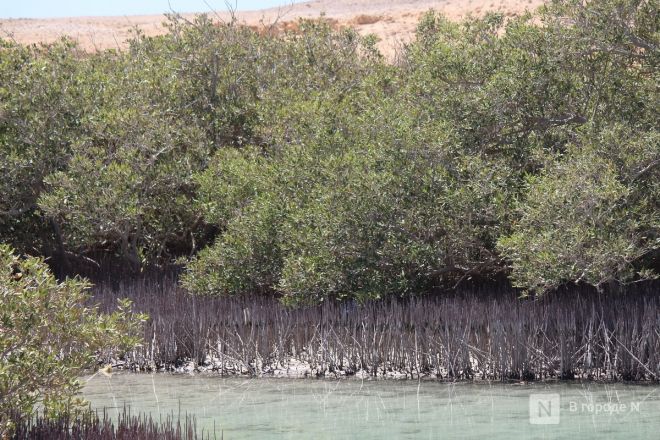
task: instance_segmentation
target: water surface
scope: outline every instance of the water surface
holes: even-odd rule
[[[278,439],[427,439],[450,438],[473,439],[651,439],[660,438],[660,386],[616,384],[577,383],[518,385],[495,383],[445,383],[429,381],[364,381],[356,379],[340,380],[237,378],[159,374],[115,374],[110,378],[96,375],[84,386],[84,394],[94,408],[108,408],[111,415],[127,406],[134,412],[146,412],[155,417],[176,413],[196,415],[199,428],[214,430],[226,440],[259,438]]]

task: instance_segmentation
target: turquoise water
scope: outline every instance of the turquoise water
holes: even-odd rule
[[[254,379],[158,374],[116,374],[109,378],[98,375],[91,378],[84,388],[84,394],[94,408],[108,408],[111,415],[127,406],[134,412],[147,412],[155,416],[181,413],[196,415],[199,428],[215,430],[219,439],[222,434],[225,440],[261,438],[284,439],[435,439],[444,438],[483,439],[660,439],[660,386],[586,383],[517,385],[494,383],[444,383],[428,381],[385,381],[289,379]]]

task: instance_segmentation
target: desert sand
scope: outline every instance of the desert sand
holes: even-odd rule
[[[323,14],[339,26],[352,26],[362,34],[376,34],[380,39],[379,48],[388,56],[393,55],[401,44],[411,40],[417,23],[421,15],[430,9],[441,12],[451,19],[459,19],[468,15],[480,16],[489,11],[499,11],[511,17],[538,8],[544,0],[329,0],[315,0],[282,7],[256,11],[236,12],[238,22],[253,26],[264,24],[293,22],[300,18],[316,18]],[[38,19],[0,19],[0,37],[12,39],[23,44],[52,42],[66,35],[76,39],[84,50],[102,50],[110,48],[124,48],[126,41],[137,26],[147,35],[156,35],[164,33],[165,15],[144,16],[85,17]],[[208,13],[219,20],[228,20],[231,16],[226,12],[199,11]],[[189,19],[193,14],[183,14]]]

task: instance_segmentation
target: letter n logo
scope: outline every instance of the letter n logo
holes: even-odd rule
[[[529,420],[530,424],[538,425],[559,424],[560,422],[560,394],[543,394],[532,394],[529,398]]]

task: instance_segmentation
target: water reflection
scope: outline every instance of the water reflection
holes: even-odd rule
[[[481,384],[397,381],[248,379],[156,374],[117,374],[111,377],[96,376],[85,385],[84,394],[95,408],[109,407],[120,411],[126,404],[133,411],[150,412],[153,416],[171,414],[195,414],[201,427],[223,433],[225,439],[273,438],[282,439],[339,439],[428,438],[497,439],[526,438],[533,439],[580,438],[584,439],[657,438],[660,431],[660,387],[618,384],[545,384],[523,385]],[[554,393],[559,399],[559,410],[551,404]],[[535,418],[530,424],[530,414]]]

